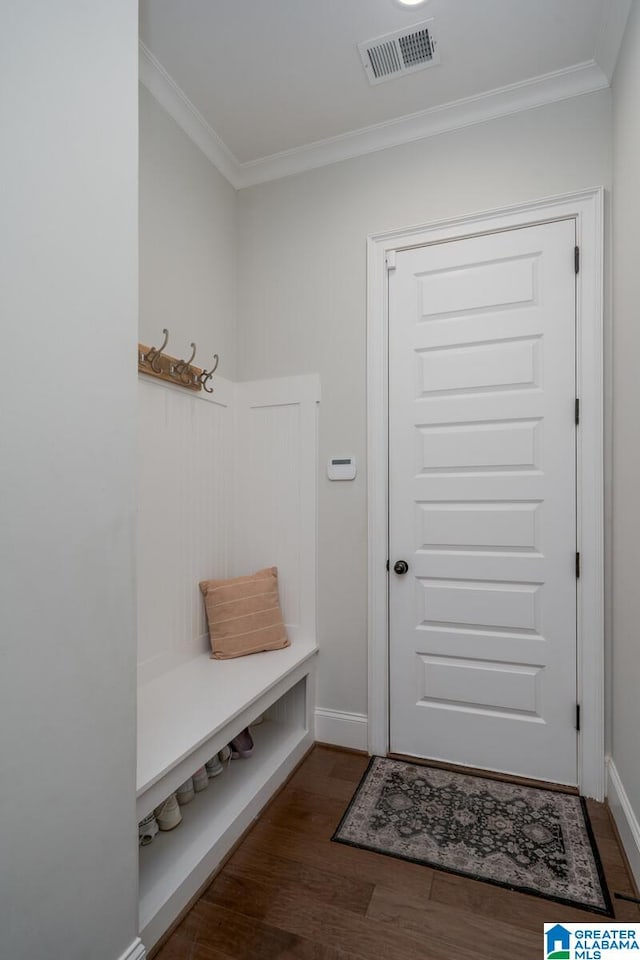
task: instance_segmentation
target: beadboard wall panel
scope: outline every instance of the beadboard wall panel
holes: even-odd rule
[[[312,375],[236,384],[214,377],[214,394],[206,396],[140,377],[138,410],[139,488],[137,569],[138,585],[138,682],[143,684],[209,648],[206,617],[198,583],[203,579],[249,574],[263,567],[278,566],[281,603],[291,639],[316,640],[316,501],[318,376]]]
[[[139,681],[143,683],[208,647],[206,619],[198,582],[203,579],[228,576],[233,458],[233,383],[216,377],[214,395],[197,395],[140,377],[138,416],[139,455],[138,560],[138,643]]]
[[[314,375],[240,383],[236,396],[236,447],[235,520],[231,556],[232,567],[237,576],[270,566],[278,567],[280,597],[283,615],[291,639],[316,639],[316,540],[317,408],[320,397],[319,378]]]
[[[277,406],[249,407],[244,428],[252,435],[250,441],[239,455],[245,462],[239,473],[240,501],[237,508],[239,541],[235,546],[235,572],[240,575],[268,566],[278,566],[280,600],[287,624],[297,627],[300,622],[300,566],[302,546],[299,539],[297,519],[300,513],[300,472],[297,454],[302,429],[299,404]],[[254,484],[256,488],[251,492],[247,488]]]

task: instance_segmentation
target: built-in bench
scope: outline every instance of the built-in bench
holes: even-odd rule
[[[212,660],[205,653],[138,688],[138,749],[137,812],[139,821],[252,721],[264,713],[264,722],[252,729],[255,750],[250,758],[235,760],[182,810],[183,821],[174,831],[158,834],[151,844],[140,849],[139,891],[140,895],[140,931],[143,942],[149,949],[171,925],[313,743],[314,672],[317,649],[315,642],[296,642],[286,649],[225,661]]]
[[[256,749],[248,759],[235,760],[183,809],[183,822],[172,832],[163,832],[139,852],[140,934],[147,949],[152,948],[201,888],[251,822],[314,742],[314,674],[316,655],[316,532],[317,426],[320,385],[316,375],[237,383],[215,377],[213,394],[190,393],[145,377],[139,383],[138,612],[138,748],[137,813],[140,821],[260,714],[266,720],[252,730]],[[227,661],[210,660],[206,616],[197,582],[206,578],[248,574],[271,565],[278,567],[280,599],[291,647]]]

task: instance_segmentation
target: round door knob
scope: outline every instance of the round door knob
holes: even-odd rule
[[[409,566],[407,562],[403,560],[398,560],[394,565],[394,572],[399,575],[403,575],[407,573],[409,569]]]

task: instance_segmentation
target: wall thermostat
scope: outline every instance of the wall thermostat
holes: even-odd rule
[[[356,462],[354,457],[346,457],[344,458],[331,458],[328,462],[328,476],[330,480],[353,480],[356,476]]]

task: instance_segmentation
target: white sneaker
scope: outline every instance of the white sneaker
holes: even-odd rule
[[[209,778],[215,778],[224,772],[224,768],[216,753],[205,765],[206,772]]]
[[[231,759],[231,754],[232,752],[230,746],[226,745],[222,749],[218,754],[218,758],[223,765],[228,763]]]
[[[189,777],[186,781],[177,788],[176,795],[178,802],[180,806],[186,805],[194,799],[195,794],[193,778]]]
[[[152,842],[154,838],[159,832],[159,827],[154,813],[153,812],[148,815],[138,824],[139,832],[139,845],[144,846]]]
[[[194,772],[192,778],[195,792],[200,792],[208,787],[208,775],[204,766]]]
[[[177,827],[182,820],[182,815],[175,794],[171,794],[159,807],[157,807],[154,812],[160,831],[168,831]]]

